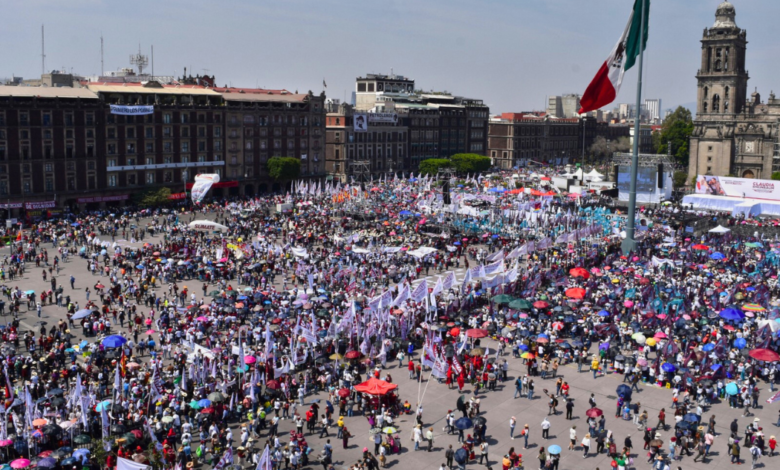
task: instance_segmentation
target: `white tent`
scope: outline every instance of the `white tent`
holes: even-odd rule
[[[594,169],[585,175],[591,177],[595,177],[602,178],[604,175],[598,172],[598,171]]]
[[[730,232],[730,229],[727,228],[720,225],[718,225],[718,226],[708,231],[711,233],[721,234]]]

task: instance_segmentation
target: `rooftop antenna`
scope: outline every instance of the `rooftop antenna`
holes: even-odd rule
[[[43,23],[41,28],[42,44],[42,51],[41,55],[42,63],[42,74],[45,74],[45,39],[44,30],[44,26]]]
[[[101,64],[100,76],[104,75],[105,71],[104,64],[104,45],[103,36],[101,32],[100,43]]]
[[[141,54],[140,42],[139,45],[139,50],[138,54],[134,54],[130,55],[130,64],[138,66],[138,75],[142,75],[143,68],[147,66],[149,62],[147,56]]]
[[[154,49],[152,44],[151,46],[151,69],[152,81],[154,78]]]

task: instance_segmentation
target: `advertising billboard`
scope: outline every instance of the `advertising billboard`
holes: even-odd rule
[[[749,198],[769,200],[780,200],[780,181],[742,178],[718,176],[697,175],[695,192],[698,194],[705,194],[741,198]]]
[[[637,193],[655,193],[657,186],[657,167],[653,166],[639,166],[637,174]],[[626,165],[620,165],[618,169],[618,188],[620,192],[628,193],[630,190],[630,166]]]

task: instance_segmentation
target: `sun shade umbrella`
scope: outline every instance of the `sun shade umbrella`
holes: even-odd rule
[[[462,417],[455,421],[455,427],[458,429],[463,430],[472,428],[474,425],[473,421],[471,419],[464,417]]]

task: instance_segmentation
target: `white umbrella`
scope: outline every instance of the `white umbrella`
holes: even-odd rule
[[[92,310],[88,309],[83,309],[78,311],[70,318],[73,320],[79,319],[87,317],[92,314]]]

